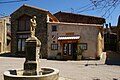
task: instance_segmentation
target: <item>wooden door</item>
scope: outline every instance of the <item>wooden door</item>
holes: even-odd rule
[[[66,60],[71,60],[76,59],[76,54],[77,46],[76,45],[78,44],[74,43],[63,43],[63,58]]]

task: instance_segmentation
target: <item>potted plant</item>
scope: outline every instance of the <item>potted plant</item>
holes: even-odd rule
[[[77,60],[81,60],[82,58],[82,54],[84,51],[85,50],[80,48],[82,47],[78,47],[77,59]]]
[[[60,60],[61,58],[61,54],[62,53],[58,52],[56,58],[56,59]]]

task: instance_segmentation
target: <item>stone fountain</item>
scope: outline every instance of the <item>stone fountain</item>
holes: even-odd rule
[[[24,63],[24,69],[19,69],[9,70],[4,72],[4,80],[58,80],[59,78],[59,70],[54,68],[46,67],[40,67],[40,61],[39,56],[41,44],[40,40],[37,39],[37,37],[35,37],[35,29],[37,24],[36,23],[36,16],[35,16],[30,20],[31,22],[31,36],[27,39],[25,43],[25,47],[26,59]]]

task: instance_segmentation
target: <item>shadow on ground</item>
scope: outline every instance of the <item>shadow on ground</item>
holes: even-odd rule
[[[120,52],[118,52],[108,51],[107,54],[106,62],[104,62],[108,65],[120,65]]]
[[[20,58],[24,58],[26,56],[24,55],[19,54],[7,53],[2,53],[1,55],[0,53],[0,57],[13,57]]]

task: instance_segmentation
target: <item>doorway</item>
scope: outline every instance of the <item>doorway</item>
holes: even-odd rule
[[[77,58],[77,43],[63,43],[63,59],[66,60],[76,60]]]

